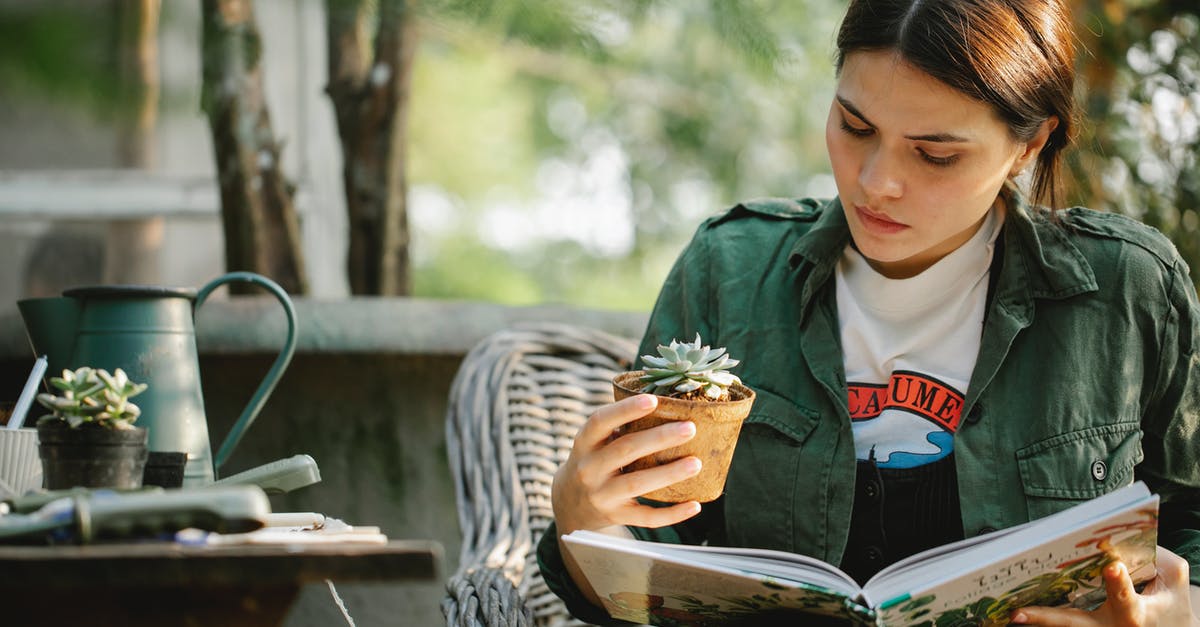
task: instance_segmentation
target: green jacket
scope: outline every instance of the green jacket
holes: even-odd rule
[[[1077,208],[1059,212],[1057,220],[1018,201],[1003,224],[1001,264],[983,327],[980,354],[968,388],[954,447],[964,534],[973,535],[1028,522],[1142,479],[1162,497],[1159,543],[1189,560],[1193,585],[1200,585],[1200,306],[1186,266],[1171,243],[1154,229],[1122,216]],[[736,372],[758,395],[738,442],[726,486],[723,517],[705,517],[660,530],[634,529],[639,537],[669,542],[714,543],[786,550],[839,564],[848,539],[856,464],[832,275],[850,235],[839,200],[766,200],[741,204],[703,224],[670,273],[655,306],[639,354],[653,353],[656,344],[701,334],[707,344],[724,346],[742,361]],[[544,541],[539,549],[549,584],[565,598],[578,595],[555,571],[558,550]]]

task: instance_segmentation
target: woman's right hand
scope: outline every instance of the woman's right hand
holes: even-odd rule
[[[689,421],[671,422],[648,429],[614,436],[614,432],[623,425],[651,413],[657,405],[657,397],[642,393],[602,407],[591,416],[577,434],[570,455],[555,475],[552,490],[552,502],[558,533],[564,534],[581,529],[596,530],[615,525],[658,527],[672,525],[692,517],[700,511],[700,503],[691,501],[660,508],[638,503],[636,497],[691,477],[699,472],[701,463],[697,457],[689,456],[656,467],[625,473],[620,470],[637,459],[652,453],[682,444],[695,436],[695,424]]]

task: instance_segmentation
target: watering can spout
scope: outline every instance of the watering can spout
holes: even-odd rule
[[[48,359],[47,375],[57,376],[63,369],[68,367],[74,350],[81,311],[81,307],[76,299],[66,297],[28,298],[17,302],[34,355],[46,355]]]

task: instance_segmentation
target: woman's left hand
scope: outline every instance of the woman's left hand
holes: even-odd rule
[[[1157,575],[1143,590],[1141,594],[1137,593],[1125,565],[1118,561],[1104,568],[1103,575],[1107,597],[1105,603],[1092,612],[1076,609],[1060,609],[1040,607],[1027,607],[1015,611],[1012,616],[1012,623],[1040,625],[1051,627],[1079,627],[1099,625],[1174,627],[1200,626],[1200,620],[1193,614],[1189,581],[1189,565],[1183,558],[1160,546],[1157,550]]]

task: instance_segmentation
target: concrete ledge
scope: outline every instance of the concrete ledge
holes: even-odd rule
[[[357,297],[338,300],[296,299],[298,335],[297,353],[387,353],[433,355],[463,355],[481,339],[498,330],[526,321],[552,321],[588,326],[626,337],[639,338],[644,330],[648,314],[642,313],[591,310],[553,305],[514,307],[488,303],[410,298]],[[285,336],[286,320],[281,307],[271,296],[249,296],[206,302],[196,315],[198,349],[205,354],[248,354],[273,353],[279,349]],[[0,313],[0,358],[18,358],[31,354],[20,317],[13,303]]]
[[[218,184],[212,176],[178,175],[125,169],[107,170],[68,170],[0,171],[0,214],[6,219],[82,219],[95,220],[145,218],[160,216],[220,219]]]

